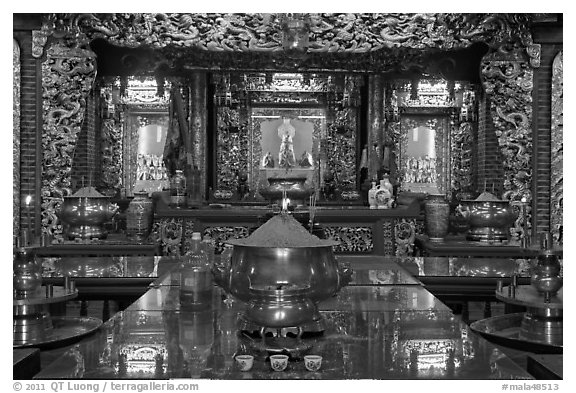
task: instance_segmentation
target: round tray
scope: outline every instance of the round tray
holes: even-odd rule
[[[563,346],[550,344],[545,342],[528,340],[519,338],[520,328],[524,313],[513,313],[484,319],[471,323],[470,328],[488,340],[494,343],[502,346],[529,352],[548,354],[559,354],[563,353]]]
[[[514,298],[508,294],[508,286],[504,287],[501,292],[497,290],[495,293],[496,298],[506,303],[532,308],[553,309],[563,309],[563,299],[562,292],[558,292],[558,294],[552,297],[549,302],[545,302],[543,295],[539,293],[532,285],[518,285],[516,289]]]
[[[33,347],[43,349],[52,349],[68,345],[73,343],[81,338],[94,332],[103,324],[102,320],[92,317],[53,317],[51,318],[53,329],[49,335],[44,340],[23,344],[13,345],[13,348],[24,348]]]
[[[45,293],[45,288],[46,287],[42,286],[41,295],[37,296],[19,299],[13,299],[13,306],[34,305],[40,305],[47,304],[64,302],[75,298],[78,296],[78,292],[76,289],[70,292],[66,291],[64,287],[58,286],[53,287],[53,297],[47,297]]]

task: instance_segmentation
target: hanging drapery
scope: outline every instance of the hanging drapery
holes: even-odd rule
[[[176,169],[185,170],[186,167],[192,167],[192,150],[190,144],[190,140],[186,118],[184,101],[179,88],[173,88],[170,93],[169,114],[170,117],[169,124],[163,157],[165,166],[171,177],[175,174]]]

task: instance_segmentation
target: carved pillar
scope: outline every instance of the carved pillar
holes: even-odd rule
[[[532,203],[532,136],[531,122],[532,116],[532,102],[533,72],[529,62],[520,51],[506,52],[502,50],[488,55],[482,61],[482,80],[484,88],[490,99],[490,113],[495,127],[499,145],[503,157],[504,181],[503,199],[517,202],[523,199],[530,207]],[[522,222],[521,218],[516,220],[515,227],[511,229],[512,233],[512,240],[519,240],[524,237],[530,237],[530,208],[528,208],[527,223]],[[527,228],[529,233],[524,233]]]
[[[20,87],[21,83],[20,66],[20,48],[16,40],[13,40],[13,219],[13,235],[15,239],[18,235],[20,230],[20,219],[18,219],[20,210]]]
[[[552,78],[552,101],[551,106],[552,110],[551,117],[551,190],[550,223],[550,230],[553,234],[554,242],[562,244],[563,242],[561,231],[563,227],[563,52],[560,52],[555,58],[553,63]]]
[[[383,140],[383,135],[385,122],[384,113],[384,96],[382,75],[370,75],[368,82],[368,134],[367,141],[368,152],[367,156],[368,160],[368,178],[372,179],[377,177],[377,172],[380,168],[382,164]]]
[[[206,190],[207,162],[207,74],[204,72],[194,72],[191,77],[189,86],[190,92],[189,104],[190,106],[190,117],[189,121],[190,129],[190,136],[192,140],[192,163],[200,170],[201,194],[205,199],[207,195]]]
[[[55,42],[47,51],[46,59],[42,65],[43,87],[43,125],[42,144],[44,148],[42,163],[42,232],[59,236],[62,231],[62,226],[58,222],[55,212],[65,196],[70,194],[70,176],[74,151],[86,109],[86,99],[92,87],[96,75],[95,54],[90,50],[77,47],[70,48],[61,42]]]

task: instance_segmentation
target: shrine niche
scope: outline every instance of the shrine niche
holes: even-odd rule
[[[462,82],[450,83],[444,80],[423,79],[416,83],[399,81],[394,89],[389,92],[390,97],[388,110],[390,121],[386,124],[392,138],[391,151],[394,161],[392,174],[397,180],[401,190],[419,193],[438,193],[461,196],[472,192],[471,143],[476,115],[475,111],[474,86]]]
[[[271,74],[216,74],[214,78],[215,88],[215,109],[217,120],[216,149],[216,164],[213,196],[217,199],[232,199],[238,190],[240,178],[244,175],[247,180],[250,200],[263,200],[257,191],[267,185],[267,178],[284,175],[288,172],[295,176],[303,176],[312,187],[318,191],[327,185],[340,190],[356,189],[357,183],[358,120],[359,90],[362,81],[360,77],[306,74],[275,73]],[[282,143],[278,128],[284,124],[295,127],[289,161],[281,161]]]

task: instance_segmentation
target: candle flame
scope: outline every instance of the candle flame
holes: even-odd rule
[[[30,205],[32,198],[31,194],[30,196],[29,194],[27,197],[26,195],[25,203],[26,205]]]

